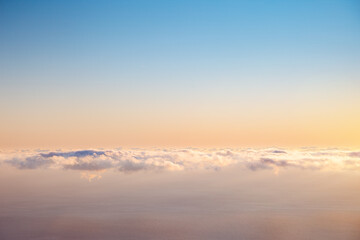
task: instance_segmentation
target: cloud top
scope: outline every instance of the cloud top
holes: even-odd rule
[[[291,168],[321,170],[360,170],[360,152],[335,149],[227,149],[198,149],[190,148],[188,149],[133,149],[121,150],[117,149],[101,150],[57,151],[21,151],[9,153],[1,153],[0,158],[0,163],[7,164],[19,169],[53,168],[58,169],[88,171],[93,172],[111,169],[121,172],[154,171],[209,170],[217,170],[236,165],[254,171],[270,169],[278,170]]]

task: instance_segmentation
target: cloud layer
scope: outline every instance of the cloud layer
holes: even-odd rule
[[[190,148],[186,149],[132,149],[124,150],[120,149],[102,150],[56,151],[24,151],[8,153],[2,153],[0,156],[0,163],[11,165],[19,169],[29,169],[46,168],[87,171],[101,171],[112,169],[121,172],[154,171],[208,170],[219,170],[226,167],[237,165],[253,171],[271,169],[277,171],[290,168],[321,170],[360,170],[360,152],[336,149],[236,149],[199,149]]]

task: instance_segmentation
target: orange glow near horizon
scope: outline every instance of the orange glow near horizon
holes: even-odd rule
[[[58,147],[120,147],[163,146],[186,147],[190,146],[197,147],[256,147],[279,146],[287,147],[316,146],[341,147],[360,147],[359,136],[360,136],[359,115],[353,112],[340,112],[339,110],[318,112],[297,110],[281,112],[277,111],[263,112],[249,112],[245,110],[237,112],[232,112],[214,108],[214,112],[188,111],[176,112],[176,110],[157,112],[147,115],[129,114],[122,116],[115,112],[101,113],[97,116],[85,113],[79,114],[69,114],[72,118],[61,118],[58,114],[48,115],[38,115],[16,116],[20,119],[11,119],[1,126],[0,148],[10,148],[33,147],[37,148]]]

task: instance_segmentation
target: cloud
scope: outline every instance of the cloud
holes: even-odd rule
[[[40,156],[37,155],[37,156],[26,157],[25,159],[17,158],[13,158],[12,160],[4,161],[18,168],[19,169],[34,169],[51,165],[52,163],[53,165],[53,160],[44,158]]]
[[[84,161],[80,159],[77,159],[75,164],[64,164],[63,167],[64,169],[81,170],[96,171],[108,169],[113,167],[113,165],[111,161],[105,160],[100,161],[98,160],[88,161]]]
[[[275,150],[271,152],[274,153],[281,154],[285,154],[288,152],[281,150]]]
[[[40,155],[45,158],[50,158],[55,156],[70,157],[79,157],[94,156],[98,156],[105,155],[105,153],[106,152],[102,151],[86,150],[83,150],[79,151],[61,152],[57,152],[41,153]]]
[[[94,180],[98,180],[102,178],[103,177],[99,174],[101,173],[96,173],[82,172],[81,174],[81,178],[88,180],[90,182],[92,182]]]
[[[115,171],[127,173],[142,171],[172,171],[195,170],[219,170],[226,167],[237,166],[254,171],[270,169],[276,170],[293,168],[298,169],[325,170],[358,170],[360,162],[355,160],[354,157],[360,157],[360,152],[354,152],[338,149],[317,149],[313,148],[303,149],[288,149],[284,150],[274,149],[197,149],[193,148],[179,149],[118,149],[101,150],[57,151],[20,151],[9,153],[1,153],[0,158],[0,162],[13,166],[19,169],[26,169],[49,168],[80,171],[97,172],[111,169]]]
[[[360,151],[358,152],[350,152],[349,155],[351,157],[359,157],[360,159]]]

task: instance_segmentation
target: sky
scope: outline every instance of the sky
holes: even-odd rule
[[[187,1],[25,1],[11,1],[1,0],[0,8],[0,148],[47,147],[116,147],[159,146],[232,147],[295,146],[360,147],[360,3],[354,0],[300,1]]]

